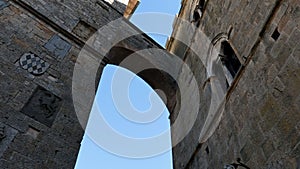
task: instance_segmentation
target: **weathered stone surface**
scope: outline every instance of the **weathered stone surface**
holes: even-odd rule
[[[273,1],[268,0],[262,1],[225,1],[209,0],[206,5],[200,23],[199,30],[203,31],[211,42],[221,34],[227,34],[231,27],[231,32],[228,40],[239,57],[245,62],[244,69],[238,78],[235,86],[230,88],[227,94],[224,113],[216,131],[204,145],[209,144],[212,153],[208,156],[199,151],[192,152],[185,147],[191,147],[191,140],[196,136],[190,135],[179,146],[174,148],[174,165],[175,169],[194,168],[222,168],[225,164],[229,164],[237,158],[241,158],[251,168],[297,168],[297,161],[295,157],[299,157],[299,131],[295,128],[299,123],[299,85],[299,40],[298,15],[299,3],[293,0],[281,1],[277,4]],[[189,63],[193,57],[186,47],[180,43],[169,41],[168,49],[177,53]],[[197,50],[203,58],[209,57],[200,51],[207,51],[207,45],[195,34],[190,38],[191,46],[198,46]],[[185,18],[192,13],[198,1],[184,1],[179,17]],[[182,36],[186,30],[181,25],[176,25],[173,34],[177,37]],[[211,97],[212,93],[204,92],[203,101]],[[197,69],[197,64],[190,65],[192,70]],[[277,29],[277,38],[271,37]],[[205,79],[199,79],[200,83],[205,83]],[[204,115],[206,109],[198,111]],[[185,156],[192,156],[188,161]],[[180,76],[184,80],[183,72]],[[196,134],[196,130],[190,132]],[[176,52],[179,48],[182,51]]]
[[[33,94],[26,105],[22,108],[21,112],[42,123],[48,126],[49,127],[51,127],[61,106],[62,102],[61,98],[57,97],[57,96],[41,87],[38,87]]]
[[[273,142],[270,140],[266,140],[263,144],[262,146],[265,157],[268,159],[274,151],[275,149],[274,150]]]
[[[63,59],[67,54],[71,48],[71,44],[66,41],[57,35],[54,35],[48,42],[45,46],[45,48],[51,52],[57,59]]]
[[[1,158],[4,152],[5,152],[9,145],[13,140],[18,132],[18,131],[2,123],[0,123],[0,158]]]
[[[154,85],[159,86],[156,81],[161,81],[160,84],[174,100],[166,105],[175,113],[170,115],[173,123],[176,119],[180,104],[175,100],[181,95],[191,96],[196,91],[200,93],[200,99],[191,98],[185,108],[188,116],[191,111],[198,111],[196,122],[184,140],[173,149],[174,169],[195,168],[220,168],[241,158],[251,168],[299,168],[299,146],[300,138],[299,129],[300,93],[299,25],[299,2],[291,0],[277,2],[269,0],[259,1],[229,1],[209,0],[205,6],[199,25],[193,23],[193,27],[188,27],[178,22],[175,23],[174,41],[168,47],[171,52],[179,56],[188,66],[194,75],[187,73],[187,69],[182,69],[182,65],[168,65],[171,58],[164,54],[158,62],[175,70],[177,79],[167,80],[151,72],[144,78]],[[73,69],[81,46],[95,31],[120,16],[125,7],[117,3],[111,5],[103,1],[93,0],[69,0],[59,1],[21,0],[21,4],[0,0],[0,118],[0,167],[5,168],[73,168],[83,132],[76,116],[71,93]],[[229,87],[226,95],[224,112],[216,130],[206,143],[197,150],[199,135],[207,117],[214,91],[207,73],[207,56],[212,45],[212,40],[221,34],[226,36],[235,53],[244,66],[231,87]],[[116,52],[102,47],[112,43],[106,38],[100,38],[95,45],[100,55],[107,55],[106,63],[118,64],[128,55],[140,50],[160,47],[144,36],[133,36],[119,43],[122,48]],[[25,52],[34,53],[51,65],[42,75],[35,76],[19,67],[18,61]],[[62,100],[57,109],[37,98],[30,99],[32,95],[36,95],[36,88],[52,93],[54,100]],[[198,1],[184,1],[179,17],[191,22],[191,16]],[[119,30],[115,28],[99,33],[103,35],[126,35],[136,30],[121,21]],[[192,91],[175,91],[169,88],[174,80],[181,82],[189,82],[192,78],[196,79],[197,85],[191,85]],[[47,115],[32,117],[39,112],[31,111],[31,107],[36,107]],[[189,122],[184,122],[178,132],[186,128]],[[280,34],[278,38],[271,38],[275,30]],[[180,42],[175,38],[184,38],[187,44]],[[85,72],[87,76],[81,81],[87,80],[91,72]],[[115,55],[124,53],[128,54],[122,58]],[[90,109],[89,104],[81,106],[86,110]],[[200,36],[198,30],[204,33],[207,38]],[[199,110],[195,110],[195,105],[200,105]],[[84,66],[91,66],[84,63],[80,63]],[[83,89],[91,87],[84,85]],[[45,106],[42,110],[40,103]],[[1,126],[6,126],[3,131]],[[182,133],[172,133],[177,135]]]
[[[252,143],[248,142],[247,142],[243,148],[242,147],[240,154],[241,152],[242,159],[246,162],[247,162],[251,159],[252,155],[253,154],[255,150],[253,149],[254,145]]]
[[[74,168],[83,133],[83,128],[78,121],[72,96],[72,82],[74,68],[78,56],[85,42],[95,31],[109,22],[122,16],[120,10],[124,10],[124,4],[115,3],[111,5],[105,2],[100,3],[96,0],[75,0],[54,1],[32,0],[8,1],[0,0],[0,89],[0,168],[28,168],[32,169],[39,168]],[[125,20],[118,22],[123,26],[120,30],[111,29],[103,35],[114,35],[118,30],[118,34],[134,32],[138,35],[124,39],[120,45],[129,50],[136,51],[149,48],[161,48],[160,46],[139,31]],[[33,53],[48,64],[42,72],[38,74],[28,70],[27,64],[20,65],[20,57],[25,53]],[[173,82],[167,81],[165,76],[157,76],[159,84],[155,80],[152,84],[160,87],[168,85],[173,87]],[[119,64],[120,60],[111,54],[99,71],[108,63]],[[110,49],[100,49],[96,56],[105,56]],[[107,36],[103,36],[100,44],[111,44]],[[87,117],[91,107],[85,104],[81,105],[86,111]],[[166,60],[172,59],[165,52]],[[167,93],[175,93],[173,89],[169,89]],[[149,71],[148,80],[153,78]],[[91,72],[87,72],[87,77],[91,77]],[[117,50],[111,53],[119,53]],[[95,94],[95,89],[93,91],[91,95]],[[90,90],[90,86],[85,86]],[[2,131],[2,126],[6,127]]]
[[[79,21],[75,28],[74,27],[73,32],[81,38],[85,40],[88,40],[97,30],[85,22],[83,21]]]

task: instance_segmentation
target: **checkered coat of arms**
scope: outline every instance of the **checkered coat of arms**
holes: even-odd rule
[[[20,60],[20,64],[22,68],[26,70],[30,73],[36,75],[40,75],[42,74],[49,68],[50,64],[43,60],[39,57],[36,55],[32,53],[25,53],[25,54],[21,56]]]

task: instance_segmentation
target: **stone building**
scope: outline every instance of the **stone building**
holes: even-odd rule
[[[155,89],[162,89],[168,98],[166,105],[171,113],[170,117],[172,124],[180,126],[172,131],[173,143],[178,141],[173,149],[173,161],[175,169],[222,168],[226,165],[243,163],[250,168],[272,168],[293,169],[300,168],[300,60],[300,26],[300,3],[296,0],[221,0],[183,0],[178,17],[174,22],[174,31],[167,44],[167,52],[150,38],[121,16],[128,17],[134,10],[139,2],[132,0],[127,4],[116,1],[108,2],[101,0],[0,0],[0,144],[0,168],[73,168],[76,160],[86,122],[103,67],[107,64],[121,64],[124,59],[138,51],[146,49],[155,49],[160,52],[150,64],[165,67],[176,75],[171,77],[167,72],[157,69],[150,69],[139,72],[135,69],[139,65],[121,65],[137,73]],[[86,58],[78,58],[84,48],[88,53]],[[181,102],[181,97],[189,96],[189,102]],[[86,94],[74,98],[74,91]],[[153,55],[153,51],[149,50],[142,54],[148,56]],[[179,84],[192,83],[182,90]],[[76,64],[80,69],[87,68],[92,71],[77,71]],[[140,65],[148,64],[147,59],[142,59]],[[178,56],[183,62],[172,62]],[[88,40],[95,33],[100,36]],[[178,117],[185,119],[177,124]],[[117,24],[107,24],[117,19]],[[190,117],[195,120],[190,126]],[[80,79],[74,77],[80,72]],[[187,72],[187,66],[192,73]],[[180,135],[185,136],[181,141]],[[146,57],[136,54],[141,58]]]
[[[74,66],[81,50],[90,36],[103,26],[116,19],[121,18],[118,23],[121,29],[109,29],[106,35],[125,34],[130,32],[134,35],[124,39],[110,49],[100,49],[95,53],[101,59],[98,66],[99,74],[106,63],[117,64],[127,55],[139,50],[149,48],[162,48],[125,19],[123,15],[128,16],[133,12],[138,1],[131,0],[128,5],[117,1],[108,2],[100,0],[46,0],[0,0],[0,80],[0,168],[26,168],[30,169],[37,168],[74,168],[83,133],[86,121],[79,121],[75,111],[76,104],[72,96],[72,87],[79,87],[72,84]],[[96,89],[85,86],[79,89],[87,92],[91,89],[94,93],[80,106],[86,113],[83,118],[87,119]],[[102,42],[109,42],[110,37],[105,36]],[[93,67],[84,63],[77,63],[82,66]],[[96,84],[100,77],[92,82]],[[82,78],[89,77],[89,72]],[[140,74],[147,79],[147,75]]]
[[[174,169],[189,169],[208,168],[213,169],[222,168],[227,165],[243,163],[252,168],[275,169],[279,168],[300,169],[300,131],[299,127],[300,111],[300,94],[299,89],[300,83],[300,45],[299,41],[300,35],[300,1],[292,0],[257,1],[239,0],[234,1],[226,0],[183,0],[181,9],[175,22],[173,34],[167,45],[167,50],[179,56],[188,64],[199,84],[195,91],[199,90],[201,96],[198,117],[189,135],[173,149]],[[192,76],[187,77],[186,71],[181,71],[177,82],[189,80]],[[189,107],[195,107],[196,103],[191,101]],[[188,21],[195,26],[186,26]],[[187,93],[181,91],[181,96]]]

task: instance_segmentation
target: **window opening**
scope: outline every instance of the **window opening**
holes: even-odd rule
[[[196,6],[193,14],[193,18],[192,22],[196,23],[198,26],[201,17],[203,13],[204,10],[205,0],[200,0],[199,4],[197,5]]]
[[[278,40],[278,39],[280,35],[280,33],[277,28],[276,28],[271,36],[275,41]]]
[[[205,3],[205,0],[200,0],[199,5],[199,9],[200,7],[201,12],[203,12]]]
[[[230,86],[232,82],[239,70],[241,66],[241,64],[236,55],[234,51],[230,45],[227,41],[225,41],[221,43],[221,50],[219,54],[220,59],[222,63],[225,75],[227,80],[228,86],[229,88],[229,84]]]

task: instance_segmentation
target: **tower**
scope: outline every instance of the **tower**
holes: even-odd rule
[[[299,168],[300,164],[299,139],[299,121],[300,117],[299,100],[300,65],[299,56],[299,2],[291,0],[265,1],[252,1],[184,0],[178,18],[175,22],[173,34],[167,45],[167,49],[184,59],[191,69],[199,84],[194,91],[200,91],[200,102],[191,101],[188,107],[192,109],[199,103],[199,112],[195,124],[183,141],[173,148],[174,164],[175,169],[219,168],[240,162],[244,163],[250,168]],[[189,76],[183,70],[176,81],[182,81]],[[188,28],[184,22],[195,25]],[[181,95],[189,94],[181,90]]]
[[[99,67],[99,80],[102,68],[108,63],[118,64],[122,58],[136,50],[150,46],[157,48],[162,48],[131,24],[122,15],[131,15],[138,1],[129,1],[128,5],[118,1],[108,2],[100,0],[75,0],[53,1],[31,0],[0,0],[0,8],[1,27],[0,34],[1,40],[0,73],[1,85],[0,105],[0,168],[73,168],[76,160],[86,121],[80,124],[74,106],[75,102],[72,96],[72,87],[73,73],[79,53],[87,41],[98,29],[112,21],[119,18],[124,27],[124,32],[128,31],[135,32],[137,36],[126,39],[118,44],[114,49],[104,49],[107,53],[96,51],[96,56],[100,58]],[[85,118],[87,118],[92,104],[93,98],[85,105],[76,106],[85,110]],[[97,90],[86,85],[82,90]],[[109,39],[101,39],[105,42],[109,42]],[[98,83],[96,78],[92,84]],[[77,63],[89,67],[82,63]]]

